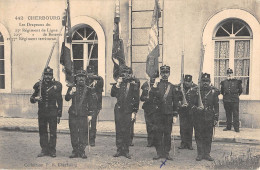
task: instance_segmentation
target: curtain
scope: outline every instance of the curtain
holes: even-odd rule
[[[234,68],[235,66],[234,74],[238,79],[242,80],[243,95],[244,94],[249,94],[249,79],[250,61],[250,41],[248,40],[238,40],[240,41],[235,41],[235,56],[234,54],[235,59]]]
[[[226,75],[226,71],[229,67],[229,41],[216,41],[215,44],[214,61],[214,86],[218,88],[220,88],[220,82],[225,79]]]

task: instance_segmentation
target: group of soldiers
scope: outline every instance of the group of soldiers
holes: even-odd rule
[[[94,75],[94,66],[88,66],[86,71],[81,69],[76,71],[74,85],[68,88],[65,98],[66,102],[72,100],[68,113],[69,113],[69,126],[71,139],[71,143],[73,150],[70,158],[80,157],[86,159],[85,149],[88,144],[93,147],[95,146],[96,130],[96,126],[98,114],[102,108],[103,78],[97,75]],[[39,129],[41,152],[37,157],[47,156],[56,157],[56,140],[57,122],[59,125],[62,112],[63,100],[61,92],[62,92],[62,84],[59,82],[54,80],[53,75],[53,69],[49,67],[44,69],[44,74],[43,81],[35,84],[33,88],[34,92],[30,99],[31,103],[35,103],[38,102],[38,115]],[[49,124],[50,137],[48,137],[48,126]]]
[[[180,89],[180,85],[174,85],[168,81],[170,74],[170,67],[165,65],[160,67],[160,78],[156,77],[148,79],[141,87],[142,92],[140,96],[140,81],[133,76],[133,72],[131,68],[124,65],[119,68],[119,77],[116,82],[112,84],[111,92],[111,96],[118,98],[114,108],[114,113],[116,133],[116,144],[117,150],[113,157],[124,156],[130,160],[129,146],[133,146],[133,134],[134,124],[139,107],[140,99],[143,103],[142,108],[143,108],[146,123],[148,148],[154,146],[157,154],[153,159],[156,160],[162,158],[173,160],[169,153],[171,149],[172,124],[176,123],[177,117],[179,114],[180,125],[181,145],[177,148],[193,150],[192,143],[193,127],[195,131],[195,138],[197,146],[197,162],[203,159],[211,161],[215,160],[210,155],[214,127],[217,123],[219,116],[219,93],[223,95],[224,106],[227,116],[227,126],[223,131],[231,130],[232,120],[233,114],[234,127],[235,131],[239,133],[239,116],[238,118],[239,96],[242,92],[242,88],[241,81],[232,78],[233,70],[227,69],[228,79],[221,82],[221,91],[211,85],[210,74],[204,73],[201,77],[201,82],[199,87],[193,83],[191,75],[185,75],[183,84],[184,90],[184,94]],[[72,100],[72,104],[69,110],[69,123],[71,142],[73,150],[70,158],[80,157],[86,159],[85,149],[87,145],[95,146],[96,126],[97,116],[102,107],[103,78],[94,74],[94,70],[93,66],[88,66],[87,71],[82,70],[78,70],[75,75],[75,85],[68,88],[65,98],[66,101]],[[42,82],[37,82],[34,86],[34,92],[30,99],[32,103],[38,102],[39,111],[38,112],[40,143],[42,150],[38,157],[49,155],[56,158],[56,130],[62,114],[62,85],[53,79],[53,70],[48,67],[44,71],[44,78]],[[183,96],[187,99],[187,104],[183,106],[182,102]],[[200,106],[199,99],[200,94],[203,107]],[[49,123],[50,135],[49,139],[47,129]],[[41,96],[38,95],[40,90]]]

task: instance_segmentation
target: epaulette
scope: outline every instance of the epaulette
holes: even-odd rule
[[[219,96],[220,92],[219,89],[214,86],[211,86],[211,89],[212,93],[218,94]]]
[[[36,89],[34,90],[39,89],[40,84],[40,80],[39,82],[36,82],[33,87],[33,89]]]
[[[148,81],[146,81],[146,83],[145,81],[141,87],[142,90],[148,90],[149,86]]]

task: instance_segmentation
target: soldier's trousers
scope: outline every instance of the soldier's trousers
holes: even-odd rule
[[[229,129],[230,131],[232,124],[232,116],[233,118],[233,125],[235,130],[239,130],[239,102],[224,102],[224,108],[226,112],[227,124],[227,129]]]
[[[191,114],[189,114],[189,110],[187,109],[188,110],[184,110],[179,112],[180,124],[180,130],[181,142],[181,146],[192,146],[192,142],[193,128],[193,119]]]
[[[134,134],[134,120],[131,120],[130,129],[130,137],[129,144],[130,146],[133,142]]]
[[[115,117],[116,138],[116,140],[117,152],[124,153],[124,154],[129,153],[130,134],[131,120],[131,113],[125,112],[123,108],[120,108],[116,103],[114,111]]]
[[[40,145],[44,153],[56,153],[56,148],[57,130],[57,118],[56,116],[40,117],[39,115],[38,119],[39,131],[40,141]],[[49,125],[50,138],[49,136],[48,138],[48,129],[47,131],[48,126]]]
[[[89,129],[90,135],[89,134],[90,137],[90,143],[95,143],[96,134],[97,128],[96,130],[97,118],[100,110],[97,110],[96,114],[95,112],[93,116],[92,115],[92,120],[90,122],[91,126],[90,127],[90,131]]]
[[[199,116],[195,118],[194,119],[194,124],[195,134],[195,138],[197,146],[197,151],[198,155],[204,156],[209,155],[210,155],[211,149],[212,138],[213,132],[213,120],[209,120],[205,121],[205,118],[200,116]],[[198,112],[197,114],[199,114]]]
[[[156,148],[157,154],[158,155],[163,156],[168,156],[171,148],[171,136],[173,119],[173,115],[159,114],[161,115],[155,115],[155,138],[154,143]]]
[[[71,142],[73,150],[72,152],[76,154],[78,153],[80,154],[85,153],[85,149],[87,145],[88,135],[88,117],[86,116],[76,116],[72,114],[70,114],[69,117],[69,126],[70,130]]]
[[[144,113],[146,125],[147,135],[148,136],[147,139],[148,144],[152,145],[153,143],[154,138],[153,125],[153,114],[145,112]]]

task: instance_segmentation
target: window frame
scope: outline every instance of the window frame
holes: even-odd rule
[[[4,48],[4,60],[5,80],[5,89],[0,89],[0,93],[11,93],[11,88],[12,86],[11,81],[12,77],[11,76],[11,46],[10,35],[8,31],[5,26],[1,23],[0,24],[0,32],[2,33],[4,40],[4,44],[3,42]]]
[[[253,37],[251,41],[250,54],[250,74],[249,95],[241,95],[239,100],[260,100],[260,89],[258,88],[260,85],[260,71],[257,62],[259,59],[258,55],[260,51],[260,46],[259,48],[260,40],[260,25],[257,19],[250,13],[244,10],[240,9],[226,9],[218,12],[208,19],[208,21],[205,25],[202,36],[202,42],[205,46],[204,65],[203,72],[206,72],[212,75],[214,74],[214,58],[214,54],[215,42],[212,38],[215,32],[216,28],[224,21],[228,19],[237,19],[241,20],[247,24],[251,28]],[[212,79],[212,80],[214,84],[214,79]],[[222,95],[219,97],[222,98]]]
[[[71,19],[72,24],[71,22],[72,29],[76,29],[83,25],[88,25],[97,33],[98,41],[98,73],[104,80],[104,90],[102,94],[103,95],[105,95],[106,91],[106,77],[107,79],[106,70],[106,45],[105,47],[106,41],[105,34],[103,29],[99,22],[92,18],[88,16],[78,16]],[[62,70],[62,66],[60,64],[59,67],[59,79],[62,84],[64,84],[64,88],[62,90],[62,94],[64,94],[65,95],[67,91],[65,79],[65,75]],[[63,40],[61,37],[59,40],[59,44],[61,45],[63,41]]]

